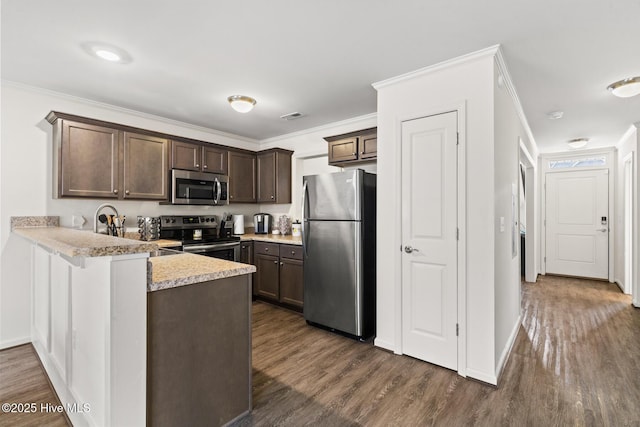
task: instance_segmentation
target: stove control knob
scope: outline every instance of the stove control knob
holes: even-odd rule
[[[175,218],[171,220],[172,223],[176,223],[176,219]]]

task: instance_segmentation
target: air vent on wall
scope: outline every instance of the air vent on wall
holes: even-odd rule
[[[294,112],[290,113],[280,116],[281,119],[288,120],[293,120],[299,118],[303,116],[303,114],[299,112]]]

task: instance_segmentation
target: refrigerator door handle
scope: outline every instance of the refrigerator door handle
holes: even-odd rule
[[[303,184],[302,195],[302,201],[301,212],[302,216],[301,227],[301,237],[302,245],[305,257],[307,256],[307,245],[305,241],[306,236],[305,229],[306,216],[305,213],[306,202],[307,186],[308,182],[305,180]]]

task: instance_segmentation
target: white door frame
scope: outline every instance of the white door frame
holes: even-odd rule
[[[467,367],[466,344],[466,221],[466,102],[462,101],[458,103],[447,104],[413,113],[396,117],[394,133],[396,141],[402,141],[402,122],[452,112],[457,112],[458,141],[457,170],[457,221],[459,232],[457,255],[458,305],[458,323],[459,327],[458,342],[458,374],[466,378]],[[395,354],[402,354],[402,268],[396,269],[395,304]],[[397,252],[395,262],[398,266],[402,265],[402,247],[400,244]],[[396,203],[396,218],[401,218],[401,203]],[[396,194],[401,195],[401,180],[397,180],[396,189]],[[401,160],[402,156],[398,155],[396,159],[397,170],[401,170]],[[399,231],[402,224],[397,224]]]
[[[519,157],[520,161],[525,167],[525,191],[526,217],[525,254],[525,282],[536,283],[538,272],[537,252],[535,243],[538,229],[538,225],[536,219],[536,202],[537,164],[529,152],[521,138],[519,138]]]
[[[615,219],[615,170],[616,148],[611,148],[607,149],[603,149],[581,150],[550,154],[541,155],[540,178],[541,187],[540,196],[541,229],[540,240],[540,257],[540,274],[546,274],[546,182],[547,173],[553,171],[568,171],[609,170],[609,176],[608,188],[609,220],[608,253],[608,281],[614,284],[615,252],[614,237],[616,236],[614,231],[616,226]],[[595,156],[604,156],[606,163],[603,167],[584,167],[561,169],[549,169],[549,161],[556,160],[579,159]]]
[[[637,282],[637,277],[638,273],[635,261],[638,257],[638,238],[638,225],[635,220],[637,213],[637,201],[635,181],[635,171],[634,152],[630,152],[622,161],[622,174],[623,180],[622,187],[623,199],[623,219],[624,253],[624,271],[622,272],[624,279],[624,291],[631,294],[634,303],[637,307],[639,301],[637,284],[634,288],[633,284]],[[631,254],[627,250],[627,238],[631,235]],[[634,232],[632,235],[627,228],[628,220],[631,222],[631,228]],[[627,269],[630,269],[630,274],[627,276]],[[627,176],[627,166],[630,170]],[[630,196],[629,200],[626,199]]]

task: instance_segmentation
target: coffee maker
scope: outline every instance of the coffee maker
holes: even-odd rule
[[[254,234],[268,234],[270,229],[270,222],[271,215],[266,213],[259,213],[254,215]]]

